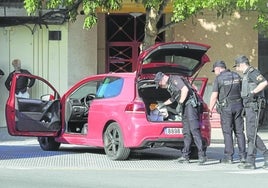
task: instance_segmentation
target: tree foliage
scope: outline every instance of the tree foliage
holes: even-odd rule
[[[83,27],[87,29],[89,29],[94,26],[97,22],[97,18],[96,13],[97,9],[101,9],[106,12],[108,12],[111,10],[116,10],[120,9],[122,4],[122,0],[24,0],[24,7],[29,15],[36,14],[38,14],[38,11],[44,9],[60,9],[63,7],[69,10],[69,16],[71,21],[75,21],[80,9],[81,9],[81,14],[85,15],[84,25]]]
[[[158,34],[168,29],[176,24],[200,13],[205,10],[213,10],[217,12],[217,16],[222,17],[227,14],[231,14],[235,11],[254,11],[258,12],[258,20],[255,26],[261,33],[268,35],[268,5],[266,0],[130,0],[133,2],[138,3],[144,6],[146,14],[145,36],[143,46],[146,48],[153,44]],[[56,9],[63,7],[69,9],[70,20],[75,20],[78,14],[78,10],[82,9],[83,14],[85,15],[84,28],[88,29],[94,26],[97,22],[96,10],[100,10],[107,12],[120,9],[124,0],[24,0],[24,4],[26,11],[30,14],[38,13],[38,10],[46,8],[49,9]],[[170,22],[160,28],[157,28],[157,24],[164,13],[165,8],[171,4],[172,6],[172,17]]]

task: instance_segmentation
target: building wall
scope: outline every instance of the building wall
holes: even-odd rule
[[[234,59],[239,55],[244,54],[248,56],[253,66],[257,67],[258,55],[258,32],[252,28],[256,22],[257,15],[253,13],[248,13],[240,14],[236,13],[232,16],[227,15],[223,18],[217,18],[215,12],[208,12],[198,16],[196,18],[188,19],[186,22],[178,24],[179,25],[173,28],[173,37],[172,37],[174,41],[193,41],[207,44],[212,47],[208,50],[208,54],[211,60],[210,64],[206,65],[200,73],[200,76],[208,77],[211,82],[215,76],[211,72],[212,64],[217,60],[224,60],[230,69],[234,63]]]
[[[98,39],[98,27],[96,26],[89,30],[83,29],[84,17],[79,14],[76,21],[69,23],[68,34],[68,52],[66,55],[68,58],[68,65],[63,65],[68,67],[68,75],[65,80],[68,80],[68,88],[81,79],[87,76],[92,75],[97,73],[98,69],[97,53],[98,47],[97,41]]]
[[[258,67],[258,32],[252,28],[256,22],[257,15],[254,13],[248,13],[240,14],[236,13],[231,16],[227,15],[223,18],[217,18],[215,12],[207,12],[202,15],[199,15],[179,24],[166,33],[166,41],[192,41],[207,44],[211,46],[207,54],[209,55],[211,62],[203,67],[199,74],[200,77],[208,77],[209,79],[204,98],[206,102],[209,102],[213,80],[214,82],[215,74],[211,72],[213,63],[218,60],[224,60],[226,63],[228,68],[234,70],[232,67],[234,63],[234,59],[239,55],[243,54],[249,57],[251,63],[254,67]],[[168,15],[166,19],[170,18]]]
[[[98,14],[98,22],[97,26],[98,30],[97,43],[98,48],[97,49],[97,53],[98,73],[105,73],[106,71],[106,30],[105,14]]]

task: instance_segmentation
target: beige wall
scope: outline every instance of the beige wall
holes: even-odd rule
[[[97,40],[98,37],[97,32],[97,26],[96,26],[89,30],[83,29],[84,16],[78,16],[76,22],[69,22],[68,35],[68,55],[67,53],[68,59],[68,65],[67,64],[64,66],[68,66],[68,74],[67,78],[68,82],[68,88],[81,79],[87,76],[92,75],[97,73],[97,47],[98,49]]]
[[[258,33],[253,28],[257,18],[256,14],[252,13],[248,14],[249,13],[240,14],[236,13],[232,16],[228,16],[228,15],[223,18],[217,18],[216,13],[212,12],[208,12],[204,14],[196,17],[197,18],[190,19],[183,23],[180,23],[169,32],[167,32],[167,40],[182,41],[191,41],[203,43],[210,45],[211,47],[208,52],[208,54],[211,60],[211,63],[206,65],[202,70],[199,75],[209,78],[209,83],[211,83],[215,76],[211,72],[211,68],[214,61],[218,60],[224,60],[229,68],[233,70],[232,66],[234,63],[234,59],[239,55],[244,54],[249,57],[252,62],[252,66],[257,66],[258,54]]]
[[[97,23],[98,33],[97,31],[98,35],[97,37],[98,43],[98,61],[98,73],[105,73],[106,71],[106,52],[106,35],[105,18],[105,14],[98,14],[98,25]]]

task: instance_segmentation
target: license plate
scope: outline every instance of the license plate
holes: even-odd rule
[[[182,134],[182,128],[165,128],[164,131],[165,134],[169,135],[173,135]]]

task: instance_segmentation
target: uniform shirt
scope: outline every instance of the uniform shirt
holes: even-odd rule
[[[218,92],[218,98],[219,102],[223,102],[224,99],[231,100],[241,99],[241,77],[236,73],[229,70],[224,70],[226,71],[222,71],[216,78],[214,82],[213,88],[213,92]]]
[[[23,77],[19,77],[16,84],[16,89],[15,93],[18,94],[20,92],[25,93],[27,91],[27,87],[29,87],[29,88],[33,86],[35,81],[34,79],[27,79],[29,78]],[[12,72],[11,72],[6,80],[5,85],[8,90],[10,90],[11,84],[12,79],[14,74],[15,74],[15,71],[14,71]],[[27,74],[31,74],[28,70],[22,69],[20,69],[20,73]],[[30,80],[30,82],[28,81]]]
[[[168,87],[167,89],[168,91],[171,95],[170,101],[173,102],[179,99],[181,91],[181,90],[185,85],[184,81],[183,80],[180,76],[171,75],[168,80]]]
[[[242,82],[242,89],[241,93],[242,97],[247,97],[250,92],[256,88],[258,84],[266,80],[262,74],[261,75],[260,71],[250,66],[243,74],[244,74]],[[264,98],[264,91],[262,91],[258,93],[257,92],[256,96],[263,96]]]

